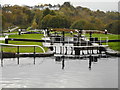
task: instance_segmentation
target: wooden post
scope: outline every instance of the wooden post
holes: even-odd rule
[[[94,54],[93,50],[94,48],[92,46],[92,54]]]
[[[82,48],[82,55],[84,55],[84,51],[83,53],[84,48]]]
[[[73,48],[71,46],[71,55],[73,55]]]
[[[60,54],[62,54],[62,46],[60,46]]]
[[[87,49],[87,54],[89,54],[89,50],[88,52],[89,48],[88,46]]]
[[[56,52],[56,45],[55,47],[55,54]]]
[[[35,45],[34,47],[34,53],[33,51],[34,57],[34,65],[35,63],[35,55],[36,51],[35,50]]]
[[[19,64],[19,46],[17,46],[17,50],[18,60],[17,64]]]
[[[99,52],[99,47],[97,47],[97,55]]]
[[[65,55],[67,55],[67,47],[65,47],[66,49]]]

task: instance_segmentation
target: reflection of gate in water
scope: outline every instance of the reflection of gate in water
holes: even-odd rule
[[[55,59],[57,61],[62,61],[62,67],[64,70],[64,58],[68,58],[77,59],[89,58],[89,67],[91,70],[91,66],[92,62],[97,62],[98,60],[98,58],[103,57],[107,57],[106,53],[105,50],[106,52],[106,48],[108,45],[108,38],[106,37],[103,39],[103,37],[100,37],[99,39],[100,40],[99,43],[94,43],[99,40],[98,39],[98,38],[87,38],[83,37],[79,38],[75,37],[71,38],[73,37],[65,37],[65,39],[63,42],[63,37],[51,37],[52,44],[51,45],[53,48]],[[102,45],[101,40],[104,40],[106,39],[105,45]],[[92,42],[92,43],[90,42],[91,40]]]

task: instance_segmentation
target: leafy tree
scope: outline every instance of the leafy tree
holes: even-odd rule
[[[45,28],[50,27],[50,23],[49,23],[53,16],[49,14],[47,15],[43,18],[41,24],[42,22],[42,28]]]
[[[47,27],[52,28],[69,28],[70,24],[70,22],[71,21],[67,20],[68,19],[62,16],[58,16],[48,15],[44,17],[42,21],[42,28],[49,28]]]
[[[69,28],[70,26],[70,22],[71,21],[67,20],[67,18],[60,16],[53,16],[49,23],[51,28]]]
[[[116,34],[120,34],[120,21],[118,20],[116,21],[111,23],[106,26],[106,28],[108,31],[108,32]]]
[[[42,15],[43,17],[43,12],[39,10],[35,10],[34,12],[35,16],[34,14],[34,19],[36,19],[36,23],[38,24],[38,28],[41,28],[41,23],[43,18]]]
[[[43,11],[43,17],[44,17],[49,14],[50,14],[51,11],[47,8]]]
[[[31,27],[34,29],[36,29],[38,26],[36,22],[36,20],[34,20]]]
[[[118,32],[118,28],[117,28],[119,24],[118,25],[120,18],[119,12],[113,12],[107,11],[109,12],[104,12],[99,10],[95,11],[91,11],[89,8],[85,8],[80,6],[76,7],[76,8],[68,2],[65,2],[62,6],[59,5],[60,9],[61,10],[49,10],[48,8],[44,10],[34,9],[30,9],[29,7],[25,6],[18,6],[18,5],[2,7],[2,24],[3,30],[8,29],[8,27],[15,25],[18,26],[26,28],[30,26],[32,26],[35,28],[48,28],[46,27],[53,28],[69,28],[86,29],[92,29],[103,30],[107,28],[109,32],[116,33]],[[53,6],[49,5],[50,6],[52,7]],[[38,5],[37,7],[39,7]]]
[[[85,29],[85,27],[86,21],[84,20],[78,20],[80,21],[75,21],[71,26],[70,28],[75,29]]]
[[[90,21],[90,23],[94,26],[96,30],[103,30],[104,29],[104,25],[102,21],[101,20],[101,19],[93,17],[92,17]]]
[[[50,15],[56,15],[55,11],[52,10],[50,13]]]

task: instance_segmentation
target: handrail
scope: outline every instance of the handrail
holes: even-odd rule
[[[14,46],[18,47],[16,46],[25,47],[35,47],[33,46],[41,48],[43,51],[44,54],[45,52],[45,51],[43,47],[38,45],[20,45],[8,44],[0,43],[0,45],[7,46]]]

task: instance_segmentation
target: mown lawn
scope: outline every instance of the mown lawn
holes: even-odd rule
[[[23,34],[21,35],[10,35],[9,38],[13,38],[26,39],[36,39],[41,40],[43,36],[43,34]],[[120,39],[119,38],[120,35],[114,35],[106,34],[108,35],[102,34],[92,34],[92,37],[98,37],[100,41],[100,37],[102,37],[101,40],[105,40],[106,38],[107,36],[108,38],[108,40]],[[9,44],[24,45],[38,45],[43,46],[41,42],[34,42],[20,41],[9,41]],[[111,49],[118,51],[120,51],[120,46],[119,48],[120,42],[109,42],[108,44]],[[25,52],[23,53],[30,52],[30,53],[34,52],[33,47],[22,47],[21,46],[20,51],[21,53]],[[17,52],[17,49],[14,47],[8,48],[10,47],[5,47],[2,49],[6,52]],[[36,52],[41,53],[39,52],[43,52],[42,49],[41,49],[37,47],[36,50]],[[66,36],[70,36],[68,35],[72,36],[68,33],[66,33]],[[45,47],[44,48],[46,52],[47,50],[49,49]],[[89,37],[89,34],[84,35],[87,37]],[[104,42],[103,44],[105,44]]]
[[[44,34],[24,34],[20,35],[10,35],[9,38],[13,38],[26,39],[42,39],[43,35]],[[34,42],[20,41],[9,41],[9,44],[22,45],[36,45],[43,46],[41,42]],[[33,53],[34,51],[34,47],[20,47],[19,51],[20,49],[20,53]],[[17,48],[15,47],[11,47],[5,46],[4,48],[3,46],[3,51],[6,52],[17,52]],[[36,52],[39,53],[43,52],[41,48],[37,47],[36,48]],[[47,50],[49,49],[45,47],[44,48],[46,52]]]
[[[100,41],[100,37],[102,37],[101,40],[106,40],[106,37],[108,37],[108,40],[118,40],[120,36],[120,35],[110,34],[104,35],[106,34],[92,34],[92,37],[98,37]],[[120,43],[120,42],[109,42],[108,44],[111,49],[118,51],[120,51],[120,45],[119,47]],[[89,37],[89,34],[86,34],[86,37]],[[105,44],[104,42],[103,44]]]
[[[23,34],[19,35],[15,34],[17,35],[9,35],[9,38],[13,38],[26,39],[39,39],[43,38],[43,34]]]

